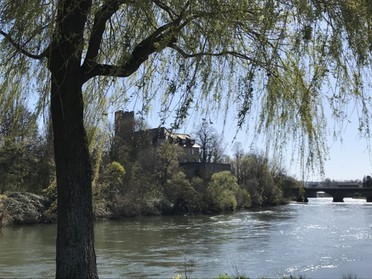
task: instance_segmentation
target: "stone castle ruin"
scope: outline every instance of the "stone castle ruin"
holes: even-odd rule
[[[140,142],[142,147],[149,146],[159,146],[167,142],[180,146],[183,151],[178,158],[180,165],[184,170],[187,177],[191,178],[195,176],[208,179],[214,173],[231,169],[230,164],[212,163],[202,163],[200,160],[200,154],[201,148],[200,146],[191,135],[183,133],[176,133],[164,127],[160,127],[147,129],[136,129],[136,123],[134,113],[134,111],[124,111],[120,110],[115,112],[115,137],[121,139],[125,144],[131,143],[135,139]]]

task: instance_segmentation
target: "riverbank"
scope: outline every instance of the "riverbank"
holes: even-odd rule
[[[0,227],[18,225],[38,224],[47,223],[55,223],[57,218],[56,211],[56,201],[48,197],[27,192],[8,192],[0,196]],[[183,215],[187,213],[179,212],[177,208],[173,208],[169,202],[159,200],[155,201],[147,201],[142,204],[130,202],[122,197],[117,196],[108,201],[103,199],[95,200],[94,205],[94,212],[96,220],[111,220],[132,217],[146,216],[175,215]],[[189,214],[204,214],[208,215],[222,212],[210,212],[189,212]]]
[[[57,218],[56,209],[56,200],[45,196],[27,192],[7,192],[7,193],[0,195],[0,227],[16,225],[41,224],[44,223],[55,223]],[[159,201],[146,201],[142,203],[134,203],[118,195],[117,195],[109,200],[102,199],[96,199],[94,202],[94,215],[97,220],[110,220],[131,217],[169,215],[173,215],[170,209],[170,205],[164,203]]]
[[[8,192],[0,196],[0,227],[19,225],[50,223],[55,223],[57,218],[56,209],[56,200],[49,197],[27,192]],[[148,216],[173,215],[178,215],[171,210],[171,205],[163,201],[145,201],[141,203],[132,202],[119,195],[116,195],[109,200],[99,199],[94,200],[94,214],[96,220],[111,220],[131,217]]]
[[[52,202],[46,197],[26,192],[23,193],[19,192],[11,192],[1,195],[0,196],[0,226],[21,225],[29,224],[46,223],[51,223],[55,222],[56,218],[56,214],[49,210],[51,206]]]

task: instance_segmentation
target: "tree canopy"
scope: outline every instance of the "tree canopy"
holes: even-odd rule
[[[7,101],[21,92],[27,96],[38,93],[42,104],[50,104],[54,138],[58,198],[57,277],[97,277],[93,240],[91,180],[92,173],[84,121],[87,105],[93,105],[98,116],[114,102],[126,103],[132,99],[141,98],[145,112],[154,96],[161,96],[161,118],[176,115],[175,128],[180,125],[191,109],[204,114],[213,110],[234,111],[239,127],[244,127],[250,117],[256,120],[255,132],[269,134],[268,139],[280,153],[283,143],[292,143],[310,163],[325,155],[324,132],[327,127],[324,107],[330,105],[335,120],[344,120],[350,106],[355,106],[360,122],[360,132],[370,136],[370,97],[368,93],[371,63],[372,35],[372,3],[368,0],[245,0],[241,1],[227,0],[188,1],[184,0],[93,0],[23,1],[1,0],[0,5],[0,70],[0,98],[7,108],[13,103]]]
[[[241,128],[252,111],[256,113],[257,131],[276,135],[277,145],[291,140],[312,159],[324,155],[324,129],[326,125],[322,107],[330,105],[336,120],[344,117],[348,105],[352,106],[357,103],[361,132],[369,134],[369,98],[367,94],[372,42],[371,19],[372,5],[368,0],[328,1],[311,0],[269,1],[132,1],[118,0],[96,1],[47,1],[41,0],[30,3],[21,1],[3,1],[0,5],[0,33],[3,37],[1,44],[3,51],[1,58],[3,92],[9,92],[9,82],[13,85],[26,82],[43,95],[48,85],[46,72],[51,48],[59,47],[52,44],[54,37],[60,35],[56,31],[56,23],[63,16],[74,16],[74,12],[84,12],[88,16],[83,24],[84,36],[78,43],[77,49],[83,53],[81,60],[81,72],[87,103],[99,104],[104,112],[114,99],[123,104],[131,99],[140,97],[146,109],[155,92],[161,95],[162,105],[161,115],[164,119],[173,113],[178,114],[177,122],[185,117],[190,109],[198,111],[202,114],[214,109],[235,111]],[[68,12],[64,15],[58,15],[58,10],[65,7]]]

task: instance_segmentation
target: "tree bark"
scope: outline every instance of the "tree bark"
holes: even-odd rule
[[[81,88],[71,72],[64,81],[58,82],[53,76],[52,87],[51,106],[54,137],[54,144],[57,180],[58,206],[58,218],[57,241],[56,250],[57,254],[56,261],[56,278],[93,278],[97,277],[96,261],[94,249],[93,217],[92,200],[91,175],[91,167],[86,134],[83,123],[83,105]]]
[[[94,245],[92,190],[92,170],[90,162],[87,137],[84,125],[83,111],[84,107],[82,89],[82,82],[81,63],[84,29],[87,13],[92,2],[83,0],[75,1],[66,1],[60,0],[55,35],[50,47],[49,64],[49,69],[51,73],[51,113],[53,126],[58,200],[56,258],[56,278],[98,278]]]

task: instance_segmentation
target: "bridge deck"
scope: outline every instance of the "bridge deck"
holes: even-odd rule
[[[305,188],[305,196],[308,197],[314,197],[314,194],[315,196],[317,192],[324,192],[332,196],[334,201],[343,201],[343,198],[348,197],[352,197],[356,195],[357,194],[366,198],[368,202],[372,202],[372,188],[347,187],[308,187],[310,188]]]

